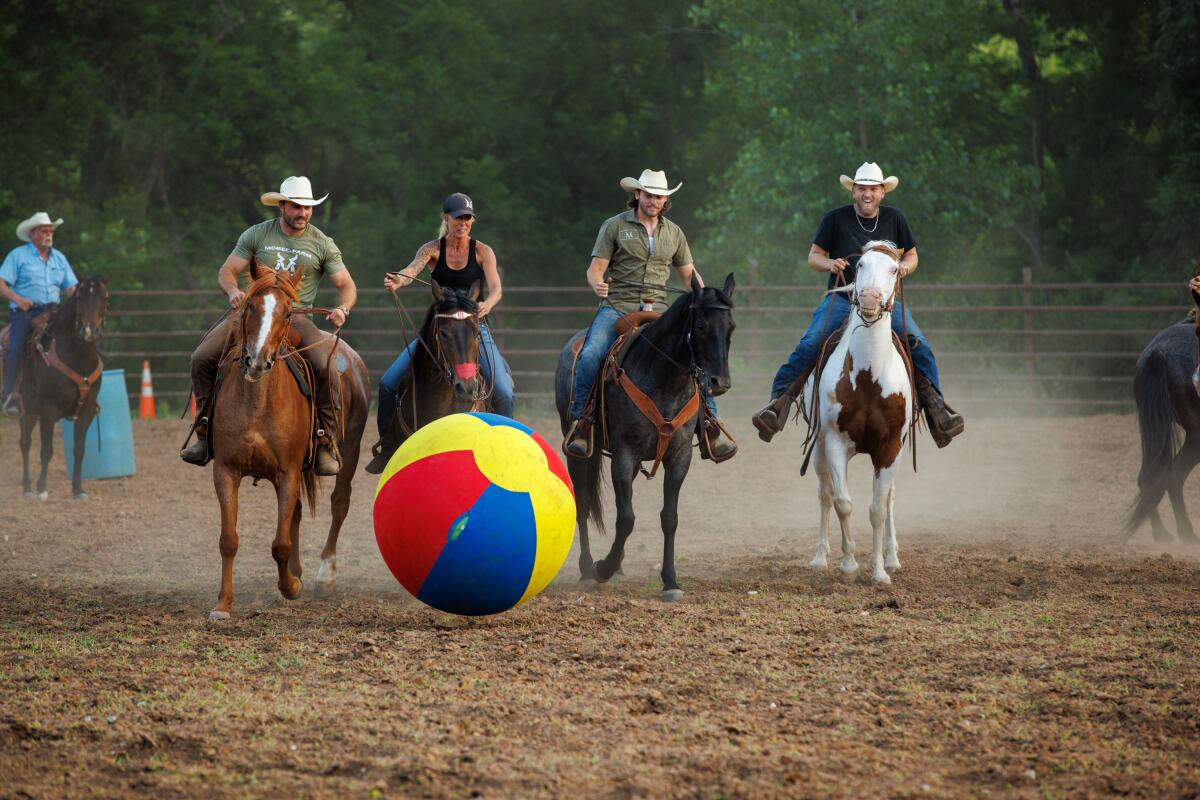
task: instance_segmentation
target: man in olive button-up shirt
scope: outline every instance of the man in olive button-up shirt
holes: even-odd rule
[[[639,179],[623,178],[620,186],[632,195],[628,210],[605,221],[598,232],[587,274],[588,285],[602,301],[586,335],[577,363],[569,413],[572,423],[563,447],[568,456],[586,458],[590,450],[590,420],[583,419],[586,401],[606,355],[616,340],[615,322],[625,313],[640,310],[662,309],[665,299],[664,289],[673,267],[683,286],[689,286],[693,275],[704,285],[694,265],[686,237],[679,227],[663,215],[671,207],[668,199],[682,184],[669,190],[665,172],[645,170]],[[712,458],[722,462],[734,454],[737,446],[713,423],[708,430]],[[706,393],[707,416],[715,421],[717,414],[715,402]]]

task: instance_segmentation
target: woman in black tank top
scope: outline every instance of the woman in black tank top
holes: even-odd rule
[[[480,370],[492,384],[492,405],[497,414],[513,417],[511,371],[493,341],[486,317],[501,299],[502,289],[496,256],[491,247],[471,237],[475,216],[474,204],[466,194],[455,193],[444,199],[440,237],[422,245],[413,260],[401,271],[386,274],[384,287],[393,292],[407,285],[427,267],[432,267],[430,278],[445,287],[468,290],[475,283],[480,284],[481,296],[477,313],[482,321]],[[374,474],[382,471],[395,448],[390,434],[397,390],[418,342],[414,341],[397,358],[380,380],[377,424],[381,438],[375,449],[376,456],[366,469]]]

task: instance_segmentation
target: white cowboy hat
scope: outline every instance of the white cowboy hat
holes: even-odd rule
[[[329,197],[328,193],[320,199],[313,199],[313,192],[309,178],[302,176],[289,176],[281,185],[279,192],[269,192],[261,195],[261,202],[268,206],[277,206],[284,201],[288,201],[305,206],[317,206]]]
[[[620,180],[620,186],[626,191],[631,193],[637,190],[641,190],[654,195],[669,196],[682,187],[682,181],[673,189],[667,189],[668,182],[664,171],[656,171],[645,169],[637,180],[628,176]]]
[[[40,211],[20,223],[16,229],[16,235],[21,241],[30,242],[30,235],[33,229],[46,225],[50,225],[55,228],[64,223],[62,217],[53,222],[49,216],[45,211]]]
[[[854,184],[871,185],[883,185],[885,192],[894,191],[900,180],[895,176],[888,176],[885,180],[881,169],[876,162],[864,162],[858,169],[853,179],[843,174],[839,179],[842,185],[848,190],[852,191]]]

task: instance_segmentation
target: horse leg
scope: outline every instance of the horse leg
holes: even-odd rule
[[[590,546],[588,524],[588,518],[590,511],[590,503],[587,493],[579,488],[586,485],[587,470],[600,468],[598,464],[568,458],[568,469],[572,482],[576,488],[576,518],[579,541],[579,557],[580,583],[595,581],[596,577]]]
[[[612,455],[611,476],[617,508],[616,532],[612,546],[607,556],[594,564],[596,580],[606,583],[620,568],[624,554],[624,546],[634,527],[635,521],[632,499],[632,483],[639,463],[626,447]]]
[[[839,567],[844,577],[851,577],[858,571],[851,526],[852,505],[847,485],[847,474],[849,457],[840,441],[831,441],[831,437],[826,439],[826,454],[828,461],[827,469],[830,477],[832,502],[839,519],[842,537],[842,557]]]
[[[299,580],[302,576],[302,567],[300,559],[301,546],[300,541],[300,526],[302,515],[302,501],[298,498],[290,522],[290,529],[291,551],[289,559],[289,568],[292,574]]]
[[[214,484],[220,507],[221,517],[221,530],[219,546],[222,562],[220,591],[217,604],[208,614],[209,621],[215,621],[229,618],[234,598],[232,581],[234,560],[238,549],[238,534],[236,528],[238,509],[238,489],[242,477],[217,463],[213,471]]]
[[[271,547],[272,555],[277,564],[279,576],[278,581],[279,592],[287,599],[295,599],[300,593],[302,584],[298,577],[292,574],[289,565],[293,549],[292,534],[292,524],[297,512],[300,501],[300,475],[292,471],[281,476],[276,484],[277,500],[277,524],[276,535]]]
[[[902,568],[898,555],[898,544],[894,516],[894,505],[895,489],[894,481],[888,493],[887,504],[887,516],[885,530],[885,567],[890,574]]]
[[[813,457],[818,479],[819,527],[816,553],[810,564],[810,568],[817,569],[824,569],[828,564],[830,553],[827,534],[829,515],[833,508],[832,483],[823,456],[823,446],[818,442]]]
[[[82,482],[82,467],[87,435],[91,419],[86,425],[83,419],[77,419],[73,429],[73,462],[72,483],[73,495],[76,500],[86,500],[89,496],[83,491]]]
[[[690,448],[689,451],[671,461],[666,467],[663,490],[664,500],[660,516],[663,535],[663,552],[661,576],[663,583],[662,600],[666,602],[674,602],[682,599],[684,592],[678,585],[675,568],[675,537],[678,521],[678,503],[681,487],[690,466]]]
[[[1184,500],[1183,489],[1188,477],[1200,459],[1200,437],[1189,436],[1171,464],[1168,486],[1168,491],[1177,525],[1177,530],[1180,541],[1195,545],[1199,541],[1191,523]]]
[[[885,568],[884,557],[884,541],[890,515],[891,497],[894,487],[894,466],[878,470],[873,483],[873,495],[869,509],[869,513],[873,534],[871,562],[873,583],[878,584],[891,584],[891,579]]]
[[[55,419],[42,416],[40,423],[40,451],[41,467],[37,483],[38,499],[43,501],[49,497],[46,487],[48,471],[53,452],[53,434]]]
[[[32,443],[32,432],[38,421],[38,417],[31,415],[21,416],[20,425],[20,444],[22,456],[23,474],[22,483],[24,496],[30,499],[34,496],[31,489],[31,481],[29,465],[29,456]]]
[[[344,468],[337,477],[330,501],[332,518],[326,541],[321,554],[321,561],[318,571],[314,593],[317,598],[332,595],[336,589],[337,552],[336,547],[341,528],[347,515],[350,502],[354,470]]]

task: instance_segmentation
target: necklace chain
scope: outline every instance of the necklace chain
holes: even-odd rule
[[[878,210],[875,219],[875,225],[870,229],[865,228],[861,220],[862,218],[857,214],[857,210],[855,210],[856,221],[857,221],[860,228],[867,233],[872,234],[878,229],[879,220],[881,215]]]

